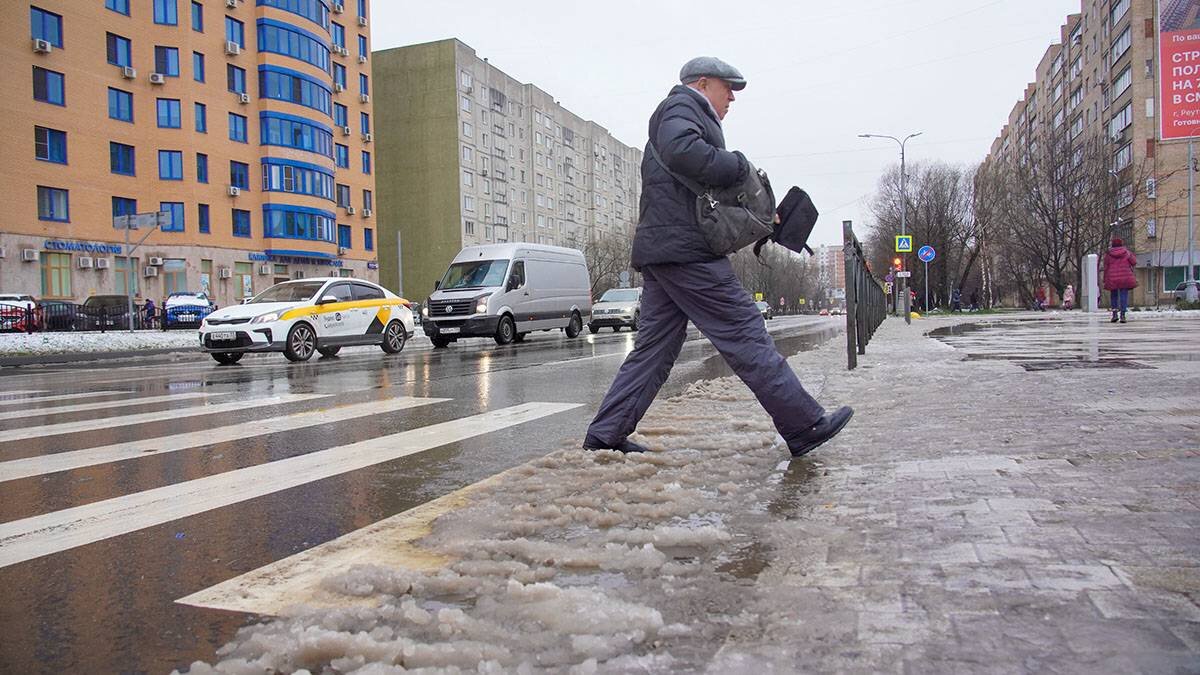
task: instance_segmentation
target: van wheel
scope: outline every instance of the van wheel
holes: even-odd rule
[[[570,320],[565,330],[566,338],[574,338],[578,336],[582,330],[582,320],[580,316],[577,312],[572,312]]]
[[[398,321],[391,321],[385,328],[382,341],[380,346],[385,353],[392,354],[398,353],[405,347],[407,336],[404,326]]]
[[[316,340],[314,330],[307,323],[296,323],[289,332],[285,343],[284,356],[289,360],[295,362],[309,360],[315,351]]]
[[[588,323],[587,327],[590,333],[594,334],[599,332],[600,327],[593,323]]]
[[[442,337],[431,337],[431,342],[434,348],[446,348],[452,341],[451,339]]]
[[[232,365],[237,363],[244,355],[244,353],[238,352],[218,352],[210,354],[220,365]]]
[[[511,316],[505,315],[500,320],[494,338],[497,344],[504,345],[511,343],[515,338],[516,333],[515,324]]]
[[[336,356],[339,352],[341,348],[340,346],[333,346],[331,347],[320,347],[316,350],[324,357],[332,357]]]
[[[520,343],[524,342],[528,334],[527,332],[520,332],[515,334],[513,341],[516,343]]]

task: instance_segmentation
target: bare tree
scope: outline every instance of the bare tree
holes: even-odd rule
[[[602,237],[597,237],[584,245],[583,251],[591,283],[591,290],[594,298],[598,298],[607,290],[619,286],[621,271],[628,271],[631,276],[631,287],[640,285],[639,277],[630,264],[631,242],[630,238],[622,234],[609,233]]]

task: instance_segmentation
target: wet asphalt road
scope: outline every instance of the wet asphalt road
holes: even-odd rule
[[[125,530],[85,545],[55,548],[12,563],[4,560],[5,537],[0,536],[0,673],[121,672],[161,673],[213,655],[241,627],[257,617],[177,605],[174,600],[416,506],[554,450],[577,444],[623,357],[633,346],[634,333],[606,331],[568,341],[558,332],[531,334],[524,344],[499,347],[489,340],[468,340],[439,351],[416,339],[399,355],[387,358],[376,348],[343,349],[342,357],[289,365],[280,354],[250,356],[234,367],[218,367],[205,355],[187,353],[134,361],[2,369],[0,378],[0,528],[34,529],[36,518],[212,476],[438,424],[530,402],[578,403],[579,407],[362,468],[305,482],[239,503],[217,505],[180,518],[160,517],[160,524]],[[267,433],[256,424],[309,411],[340,410],[408,396],[449,400]],[[767,323],[781,352],[789,356],[835,335],[842,323],[838,317],[782,317]],[[670,395],[692,381],[731,374],[709,343],[693,331],[661,395]],[[56,470],[46,462],[101,447],[135,453],[117,462],[95,457],[67,470]],[[165,437],[168,451],[140,452],[133,444]],[[289,402],[273,402],[271,397],[309,395]],[[223,433],[231,438],[215,443],[204,440]],[[221,412],[201,412],[206,404]]]

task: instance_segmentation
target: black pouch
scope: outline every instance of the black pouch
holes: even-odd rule
[[[768,239],[798,253],[807,251],[811,255],[815,254],[807,242],[817,221],[819,213],[808,194],[801,188],[793,186],[780,203],[777,210],[780,222],[776,225],[772,234],[760,240],[754,247],[754,251],[757,256]]]

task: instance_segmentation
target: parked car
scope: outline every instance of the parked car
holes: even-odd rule
[[[616,288],[606,291],[592,307],[591,320],[588,324],[588,328],[591,333],[598,333],[602,327],[612,327],[614,332],[618,332],[623,326],[627,326],[633,331],[638,331],[640,319],[640,297],[643,289],[639,288]]]
[[[170,294],[164,302],[163,315],[163,325],[164,329],[187,327],[199,327],[204,318],[214,311],[213,304],[204,292],[178,292]]]
[[[523,341],[530,331],[562,329],[568,338],[576,338],[591,315],[590,279],[582,252],[576,249],[524,243],[506,243],[466,247],[453,260],[424,307],[422,329],[436,348],[442,348],[463,337],[492,337],[499,345]]]
[[[290,361],[306,361],[316,352],[327,357],[335,356],[344,345],[378,345],[387,354],[400,352],[415,330],[409,302],[376,284],[360,279],[328,277],[290,281],[274,285],[253,298],[250,302],[214,311],[202,321],[200,329],[201,348],[219,363],[225,365],[236,363],[248,352],[280,351]]]
[[[72,331],[78,329],[78,316],[81,306],[72,302],[52,300],[41,300],[38,304],[44,329],[48,331]]]
[[[76,320],[76,329],[81,330],[122,330],[130,328],[129,304],[127,295],[94,295],[87,298],[77,311]]]
[[[0,330],[25,332],[30,329],[28,322],[32,320],[34,331],[41,327],[35,301],[31,296],[24,294],[0,294]]]
[[[769,320],[773,318],[773,311],[769,303],[762,301],[756,301],[755,305],[759,311],[764,320]]]
[[[1187,300],[1187,293],[1189,284],[1196,289],[1196,293],[1200,296],[1200,280],[1193,280],[1180,282],[1173,291],[1173,296],[1176,301],[1179,302]]]

